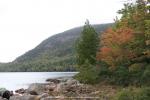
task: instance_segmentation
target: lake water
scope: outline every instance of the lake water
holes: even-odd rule
[[[9,90],[13,90],[13,91],[20,88],[26,88],[30,85],[28,84],[37,83],[43,83],[47,82],[45,80],[49,78],[67,77],[71,77],[75,75],[76,74],[78,73],[76,72],[0,72],[0,88],[5,88]]]

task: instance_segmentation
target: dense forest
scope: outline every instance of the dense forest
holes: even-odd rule
[[[24,72],[29,71],[75,71],[76,60],[75,59],[75,47],[76,41],[80,36],[81,32],[83,29],[83,27],[77,27],[63,32],[55,35],[45,40],[40,44],[38,46],[22,55],[12,62],[8,63],[1,63],[0,66],[0,70],[1,72],[8,71],[20,71]],[[104,24],[92,25],[96,31],[97,33],[101,33],[107,28],[110,26],[112,26],[111,22],[110,24]]]
[[[113,100],[150,100],[150,45],[150,0],[136,0],[136,2],[131,2],[124,4],[124,8],[117,12],[123,16],[120,19],[116,18],[114,26],[110,27],[105,31],[101,34],[99,34],[99,39],[96,32],[92,26],[91,26],[87,20],[78,43],[76,47],[77,69],[80,73],[75,76],[79,81],[88,84],[96,84],[101,83],[119,86],[123,87],[116,95]]]

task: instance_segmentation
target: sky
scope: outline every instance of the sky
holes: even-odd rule
[[[113,22],[114,18],[117,16],[117,11],[123,7],[124,0],[0,0],[0,62],[9,62],[13,61],[17,57],[34,48],[35,47],[45,39],[53,35],[64,31],[72,28],[84,25],[84,23],[88,18],[90,22],[92,24],[97,24],[108,23]]]

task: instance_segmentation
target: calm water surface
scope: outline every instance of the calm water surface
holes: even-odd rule
[[[0,88],[5,88],[9,90],[15,90],[21,88],[27,88],[29,84],[36,83],[45,83],[45,80],[49,78],[65,77],[71,76],[71,77],[75,75],[76,74],[78,73],[76,72],[0,72]]]

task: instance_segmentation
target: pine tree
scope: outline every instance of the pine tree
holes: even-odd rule
[[[82,30],[81,36],[78,42],[77,43],[76,51],[77,53],[77,69],[79,72],[80,73],[76,75],[76,77],[80,82],[84,83],[93,84],[97,82],[98,80],[98,71],[96,69],[96,56],[98,45],[98,35],[92,26],[90,25],[88,20],[87,20],[84,27],[83,28],[83,32]]]
[[[85,23],[85,24],[83,28],[83,32],[82,30],[81,36],[79,40],[78,42],[77,40],[77,45],[76,49],[77,55],[77,63],[79,66],[85,63],[85,62],[87,59],[89,63],[93,65],[97,64],[96,63],[96,54],[98,46],[98,35],[92,26],[90,25],[88,19]]]

